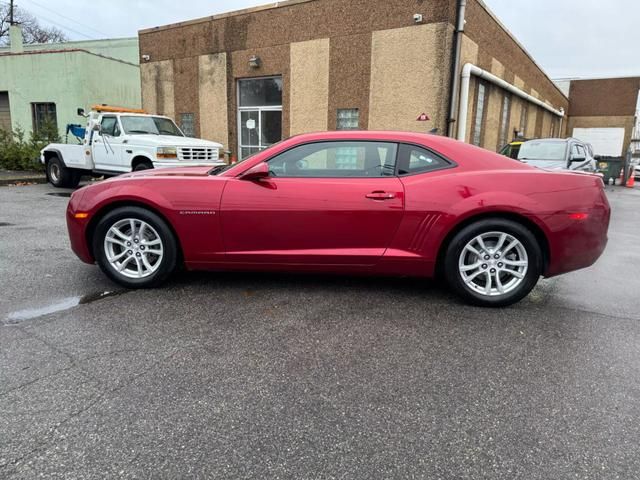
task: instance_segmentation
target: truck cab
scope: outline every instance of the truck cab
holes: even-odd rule
[[[94,106],[88,115],[84,137],[79,144],[49,144],[41,151],[40,160],[45,166],[49,182],[56,187],[76,187],[81,177],[87,175],[97,176],[104,175],[111,176],[134,171],[155,168],[194,166],[217,166],[225,163],[220,159],[221,144],[205,140],[186,137],[170,117],[158,115],[150,115],[141,110],[107,106]],[[84,114],[83,110],[79,109],[78,114]]]

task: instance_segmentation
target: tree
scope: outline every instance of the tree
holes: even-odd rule
[[[27,44],[42,43],[54,43],[66,41],[68,39],[63,31],[55,27],[46,27],[41,25],[35,17],[25,10],[14,7],[14,23],[17,23],[22,28],[23,36],[23,42]],[[0,6],[0,46],[4,46],[9,45],[9,28],[10,6],[3,3]]]

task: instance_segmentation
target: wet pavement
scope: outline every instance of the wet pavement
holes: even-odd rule
[[[0,188],[0,474],[0,478],[384,478],[635,479],[640,471],[640,311],[635,302],[640,290],[640,190],[610,188],[613,215],[608,250],[594,267],[542,282],[526,300],[509,309],[489,310],[464,306],[437,285],[417,280],[211,273],[181,274],[160,290],[127,292],[108,281],[95,266],[82,264],[70,251],[63,219],[67,200],[47,185]]]

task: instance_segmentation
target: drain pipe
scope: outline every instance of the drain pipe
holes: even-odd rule
[[[460,103],[458,121],[458,130],[457,139],[463,141],[466,139],[466,131],[469,103],[469,99],[470,81],[471,75],[474,75],[512,93],[517,96],[546,110],[557,116],[562,120],[565,114],[563,109],[558,110],[498,77],[472,64],[468,63],[464,65],[461,76],[460,97]]]
[[[458,91],[460,83],[460,79],[458,72],[460,67],[462,42],[464,32],[465,22],[466,0],[458,0],[456,18],[456,27],[454,35],[454,43],[452,51],[451,73],[449,107],[447,126],[447,134],[450,138],[454,136],[456,118],[455,113],[457,110]]]

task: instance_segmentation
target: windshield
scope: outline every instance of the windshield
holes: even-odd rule
[[[518,160],[541,161],[565,161],[566,143],[562,142],[529,141],[522,144],[518,153]]]
[[[144,134],[167,135],[184,137],[182,133],[172,120],[163,117],[141,116],[122,116],[121,121],[124,131],[128,134]]]

